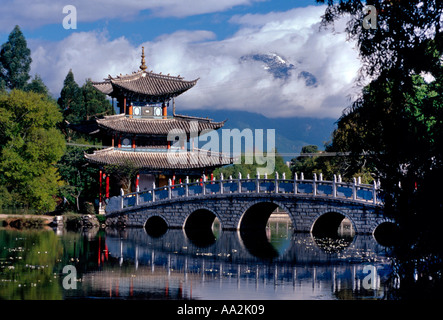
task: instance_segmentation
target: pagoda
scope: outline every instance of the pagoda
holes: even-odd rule
[[[93,87],[112,98],[112,103],[121,113],[114,115],[101,117],[97,117],[84,123],[70,126],[75,130],[100,137],[105,148],[84,156],[88,161],[100,167],[100,208],[102,203],[102,187],[105,183],[105,198],[110,198],[110,185],[112,178],[106,170],[107,166],[130,166],[138,171],[134,182],[131,192],[149,190],[154,186],[160,187],[170,183],[175,184],[185,181],[186,177],[193,179],[200,179],[204,174],[209,177],[215,168],[233,163],[233,158],[219,153],[210,152],[203,157],[198,156],[202,151],[195,146],[193,136],[198,135],[203,131],[216,130],[222,127],[226,121],[216,122],[210,119],[175,114],[175,98],[195,86],[199,79],[185,82],[184,77],[159,74],[147,71],[143,47],[140,70],[128,75],[121,75],[114,77],[109,76],[100,82],[92,82]],[[168,134],[174,130],[186,133],[186,140],[168,141]],[[177,152],[180,161],[171,161],[169,152]],[[120,188],[115,188],[112,195],[116,195],[120,192]],[[172,112],[167,113],[172,103]]]

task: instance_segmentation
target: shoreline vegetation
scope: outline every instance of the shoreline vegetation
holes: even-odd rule
[[[47,215],[25,214],[4,214],[0,213],[0,227],[19,229],[40,229],[51,228],[59,226],[62,226],[69,229],[78,229],[82,227],[105,227],[105,221],[104,216],[76,213],[68,213],[61,215],[53,215],[55,216]]]

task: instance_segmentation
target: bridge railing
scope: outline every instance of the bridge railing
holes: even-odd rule
[[[341,181],[341,177],[334,175],[334,181],[329,181],[323,180],[321,173],[319,179],[315,173],[312,180],[304,179],[303,174],[299,177],[296,173],[294,179],[286,179],[284,173],[280,179],[279,173],[275,172],[275,178],[267,178],[266,174],[262,179],[257,173],[256,178],[247,177],[243,179],[240,173],[237,178],[230,177],[225,180],[222,174],[219,180],[208,180],[206,176],[202,177],[201,181],[190,182],[187,177],[184,183],[174,185],[170,179],[167,186],[156,188],[154,183],[152,190],[142,191],[128,194],[120,193],[118,208],[121,209],[169,199],[173,199],[204,196],[214,194],[233,194],[264,193],[288,194],[301,195],[309,195],[315,197],[327,197],[341,199],[348,199],[357,202],[369,203],[377,205],[383,203],[382,193],[379,184],[374,181],[372,185],[360,183],[360,179],[354,178],[353,182],[349,183]]]

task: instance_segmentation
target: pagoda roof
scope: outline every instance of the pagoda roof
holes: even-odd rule
[[[212,167],[217,167],[234,163],[233,159],[219,153],[211,152],[209,157],[205,152],[205,156],[199,156],[198,151],[190,152],[164,152],[125,151],[112,147],[96,151],[91,154],[85,154],[85,156],[90,162],[103,165],[131,165],[139,169],[161,170],[176,169],[196,169]],[[171,154],[174,158],[174,161],[171,161]]]
[[[145,101],[151,103],[163,102],[175,97],[183,93],[196,85],[198,79],[190,81],[186,81],[183,77],[177,76],[164,75],[151,72],[146,72],[145,70],[141,70],[128,75],[122,75],[115,77],[110,76],[110,75],[101,82],[92,82],[93,86],[98,90],[107,95],[114,97],[124,96],[141,101]]]
[[[106,116],[100,119],[95,120],[98,127],[107,131],[144,135],[166,135],[174,129],[177,129],[187,133],[191,132],[191,122],[195,122],[198,123],[198,131],[199,133],[204,130],[216,130],[222,127],[226,121],[218,122],[214,122],[210,119],[195,117],[180,115],[174,115],[174,117],[166,119],[144,118],[138,118],[127,116],[123,113],[118,115]]]

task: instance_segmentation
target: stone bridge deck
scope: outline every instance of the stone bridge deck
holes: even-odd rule
[[[391,221],[383,216],[382,203],[382,193],[375,182],[371,185],[361,184],[355,178],[353,183],[345,183],[335,177],[333,181],[325,181],[314,176],[314,180],[297,179],[289,180],[277,175],[275,179],[260,178],[252,179],[242,179],[240,174],[237,179],[206,180],[205,176],[201,181],[174,185],[170,182],[168,186],[111,198],[106,208],[107,219],[115,223],[120,222],[127,226],[144,227],[153,217],[160,218],[166,223],[167,227],[178,228],[205,228],[209,230],[215,218],[218,218],[223,229],[233,229],[260,228],[264,227],[271,213],[278,207],[288,213],[296,231],[311,232],[318,221],[333,228],[337,227],[344,218],[349,218],[356,233],[372,233],[379,224]],[[320,219],[324,214],[328,219]]]

